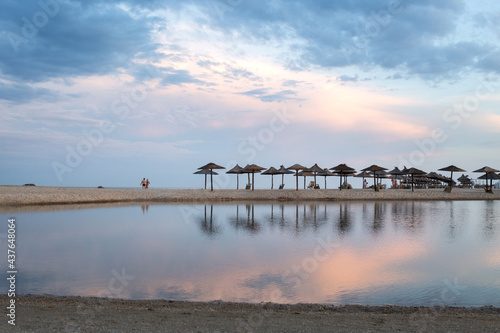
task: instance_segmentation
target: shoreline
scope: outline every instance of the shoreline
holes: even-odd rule
[[[261,332],[276,331],[299,332],[305,331],[366,332],[372,331],[387,332],[401,331],[408,332],[442,331],[465,332],[473,332],[496,331],[500,325],[500,308],[488,306],[480,307],[453,307],[395,306],[391,305],[375,306],[352,305],[296,304],[259,303],[198,302],[163,300],[130,300],[88,297],[39,295],[16,296],[16,331],[24,332],[55,331],[69,332],[88,331],[122,331],[149,332],[153,331],[214,332]],[[0,302],[5,305],[10,300],[6,295],[0,295]],[[9,326],[5,317],[1,324],[0,328]]]
[[[146,190],[140,189],[124,189],[56,187],[20,186],[0,185],[0,207],[10,206],[82,204],[147,202],[170,203],[238,202],[254,201],[259,202],[273,201],[282,202],[321,201],[344,201],[405,200],[500,200],[500,190],[496,190],[492,193],[487,193],[482,189],[466,189],[456,188],[450,193],[445,192],[441,189],[419,189],[414,191],[403,189],[388,189],[377,192],[372,189],[356,189],[344,190],[332,189],[310,190],[274,190],[258,189],[254,191],[239,189],[218,189],[213,191],[202,189],[150,189]]]

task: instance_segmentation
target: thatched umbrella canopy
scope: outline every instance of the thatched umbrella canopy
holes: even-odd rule
[[[368,171],[373,173],[374,177],[374,190],[376,191],[378,190],[377,183],[377,176],[376,172],[379,171],[384,171],[388,169],[386,168],[384,168],[377,165],[371,165],[371,166],[361,170],[362,171]]]
[[[500,179],[500,176],[493,172],[489,172],[484,175],[478,178],[478,179],[482,179],[486,180],[486,185],[488,178],[490,181],[490,183],[489,188],[487,184],[486,186],[486,191],[489,192],[493,193],[492,190],[493,190],[493,186],[492,181]]]
[[[354,175],[354,177],[363,178],[363,185],[364,187],[365,178],[369,178],[373,177],[373,175],[366,171],[361,171],[363,172],[358,173],[360,174]]]
[[[280,169],[277,170],[277,173],[282,175],[282,184],[280,185],[284,186],[284,174],[293,174],[294,172],[288,169],[287,169],[282,165],[281,164]]]
[[[259,173],[263,170],[265,170],[265,168],[259,166],[254,164],[250,164],[252,165],[247,165],[242,171],[242,172],[247,173],[252,173],[252,191],[254,191],[254,175],[256,172]]]
[[[214,169],[225,169],[225,168],[216,164],[211,162],[206,165],[199,168],[197,169],[202,170],[208,170],[212,171]],[[211,177],[211,191],[213,191],[213,173],[210,173]]]
[[[492,190],[492,181],[495,179],[499,179],[497,174],[495,173],[500,171],[487,166],[486,166],[482,168],[474,171],[472,172],[481,172],[486,174],[482,176],[477,179],[486,179],[486,184],[487,184],[487,180],[490,179],[490,190]],[[485,185],[487,186],[486,190],[488,190],[488,185]]]
[[[297,173],[297,179],[299,176],[303,176],[304,178],[304,189],[306,189],[306,177],[309,176],[314,176],[314,174],[307,169],[303,170]]]
[[[323,168],[319,167],[317,163],[312,166],[312,167],[307,170],[311,172],[312,172],[314,177],[314,182],[316,186],[316,177],[318,173],[324,171]]]
[[[445,189],[445,191],[450,192],[451,192],[451,187],[453,184],[454,183],[453,178],[453,172],[466,172],[466,170],[464,170],[455,166],[456,165],[450,165],[450,166],[443,168],[437,170],[440,171],[447,171],[451,172],[450,180],[452,180],[449,183],[449,188]]]
[[[340,176],[340,180],[339,187],[340,191],[342,188],[342,179],[344,175],[349,174],[354,174],[356,170],[350,167],[345,164],[340,164],[336,166],[329,169],[332,170],[337,174]]]
[[[414,175],[424,175],[427,173],[419,169],[412,167],[413,168],[406,169],[403,171],[406,175],[407,174],[411,175],[411,185],[412,193],[414,190]]]
[[[236,164],[233,168],[227,171],[226,174],[237,174],[237,189],[239,189],[239,174],[241,174],[243,169],[243,168]]]
[[[209,170],[205,169],[206,170],[200,170],[196,172],[193,173],[196,174],[201,174],[205,175],[205,190],[207,186],[207,175],[209,174],[213,175],[217,175],[219,174],[214,171]]]
[[[298,172],[299,170],[303,170],[307,169],[307,168],[299,164],[295,164],[287,168],[289,170],[294,170],[297,172],[295,173],[296,179],[296,189],[298,192]]]
[[[325,190],[327,187],[326,177],[330,176],[334,176],[334,173],[330,172],[326,167],[324,170],[323,168],[323,171],[318,173],[318,176],[324,176],[325,178]]]
[[[275,168],[271,166],[268,170],[263,171],[261,174],[264,175],[271,175],[272,180],[271,189],[273,189],[273,176],[278,173],[276,172],[279,171]]]
[[[464,185],[471,185],[472,183],[471,179],[467,176],[463,174],[457,179],[462,185],[466,186]]]

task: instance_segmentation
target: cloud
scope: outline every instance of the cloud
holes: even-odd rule
[[[38,2],[32,1],[22,4],[15,1],[6,1],[2,6],[2,14],[0,18],[0,27],[6,34],[0,41],[0,72],[14,79],[30,81],[45,81],[52,78],[76,76],[101,75],[116,72],[118,68],[128,68],[135,57],[142,52],[155,53],[156,45],[151,42],[151,35],[154,18],[131,14],[117,4],[101,2],[91,4],[75,1],[66,1],[51,9],[53,16],[46,14]],[[42,24],[36,23],[37,17],[47,18]]]
[[[0,100],[6,100],[15,103],[25,103],[37,99],[53,102],[57,100],[59,96],[58,92],[49,89],[33,87],[27,84],[12,82],[6,83],[0,82]]]
[[[344,83],[347,82],[355,82],[359,81],[359,76],[356,74],[355,76],[343,75],[340,76],[336,78],[336,80]]]
[[[269,93],[269,89],[261,88],[262,89],[257,89],[245,92],[239,93],[238,94],[257,98],[264,102],[282,102],[288,100],[298,100],[298,99],[290,96],[296,96],[295,92],[291,90],[284,90],[274,93]]]

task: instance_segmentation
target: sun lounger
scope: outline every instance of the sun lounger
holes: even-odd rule
[[[247,184],[245,189],[247,190],[251,190],[251,184]]]
[[[281,184],[279,187],[280,191],[282,189],[284,189],[284,184]]]

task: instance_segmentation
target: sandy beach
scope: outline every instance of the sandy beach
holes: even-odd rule
[[[189,302],[165,300],[119,300],[115,299],[24,295],[16,297],[16,325],[15,329],[7,323],[7,316],[0,325],[0,331],[33,332],[253,332],[426,332],[496,332],[500,326],[500,308],[490,307],[471,308],[455,307],[411,307],[387,305],[383,306],[300,304],[291,305],[263,303],[259,304],[221,302]],[[392,200],[500,200],[500,191],[489,194],[480,189],[455,189],[449,194],[440,189],[418,190],[384,190],[377,192],[370,190],[257,190],[253,191],[220,189],[213,192],[202,189],[110,189],[14,186],[0,186],[0,211],[9,212],[28,209],[56,210],[71,204],[73,208],[89,208],[101,204],[128,205],[138,202],[175,203],[200,202],[291,201]],[[0,303],[6,305],[9,301],[7,295],[0,295]]]
[[[5,317],[0,326],[0,331],[21,332],[497,332],[500,325],[500,309],[491,307],[473,308],[436,307],[436,308],[390,306],[364,306],[356,305],[340,306],[305,304],[287,305],[266,303],[256,304],[217,302],[200,303],[163,300],[141,301],[94,298],[37,296],[28,295],[17,297],[16,328],[10,327]],[[3,294],[0,298],[1,304],[7,304],[8,298]]]
[[[154,202],[177,203],[185,202],[270,201],[306,201],[310,200],[319,201],[325,200],[329,201],[356,200],[500,200],[500,190],[495,190],[493,194],[487,193],[482,189],[455,189],[450,193],[445,192],[441,189],[421,189],[413,191],[404,189],[388,189],[377,192],[369,189],[354,189],[341,191],[337,189],[315,190],[270,190],[258,189],[254,191],[229,189],[218,189],[213,191],[202,189],[116,189],[49,187],[25,186],[0,186],[0,206],[52,205],[61,204],[119,203],[124,202]]]

